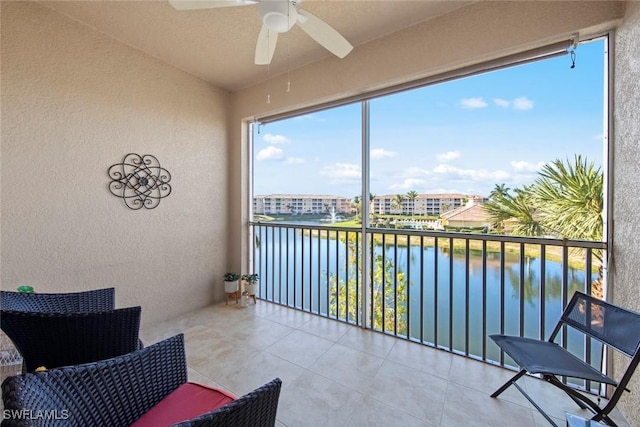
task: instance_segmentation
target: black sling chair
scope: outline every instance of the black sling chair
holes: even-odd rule
[[[552,425],[556,425],[551,419],[516,382],[526,373],[540,374],[543,380],[563,390],[583,409],[588,409],[595,414],[591,419],[595,421],[602,421],[612,426],[616,425],[609,415],[626,389],[627,384],[640,361],[640,314],[616,306],[580,292],[576,292],[567,306],[547,342],[530,338],[496,334],[489,336],[500,348],[514,360],[521,370],[490,396],[495,398],[513,384]],[[620,380],[616,381],[605,375],[568,351],[553,342],[561,330],[563,325],[567,325],[627,356],[630,360]],[[602,407],[588,397],[563,383],[558,377],[570,377],[607,384],[613,388],[609,401]]]

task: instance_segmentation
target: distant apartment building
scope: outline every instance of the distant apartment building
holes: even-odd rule
[[[488,201],[488,198],[478,195],[460,194],[454,193],[452,194],[420,194],[414,199],[408,198],[406,194],[399,195],[395,194],[389,195],[375,196],[371,208],[371,212],[375,214],[396,214],[426,216],[438,216],[448,211],[458,208],[467,204],[471,201],[475,204],[483,204]]]
[[[326,195],[311,195],[289,194],[275,194],[273,195],[265,195],[255,196],[253,202],[254,213],[267,215],[274,214],[320,214],[334,212],[337,214],[347,214],[351,212],[351,199],[346,197]]]

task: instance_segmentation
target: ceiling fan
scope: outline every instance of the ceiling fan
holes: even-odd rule
[[[312,38],[325,48],[340,58],[344,58],[354,47],[339,33],[324,21],[312,14],[298,8],[302,0],[169,0],[170,4],[177,10],[192,10],[250,5],[258,3],[258,12],[263,24],[258,37],[255,53],[255,64],[260,65],[270,64],[277,42],[278,34],[287,32],[296,24]]]

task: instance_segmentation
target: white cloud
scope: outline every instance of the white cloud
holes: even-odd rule
[[[504,108],[512,108],[516,110],[531,110],[534,106],[534,102],[526,97],[522,96],[511,100],[512,101],[500,98],[494,98],[494,104],[499,107]]]
[[[394,190],[407,190],[405,191],[415,190],[422,187],[425,183],[425,180],[417,178],[406,178],[402,183],[398,184],[393,184],[389,187]]]
[[[490,171],[483,169],[463,169],[447,164],[440,164],[433,169],[433,173],[439,175],[444,178],[455,180],[466,180],[477,181],[492,180],[498,182],[507,181],[511,175],[507,172],[499,170]]]
[[[268,133],[263,136],[263,140],[268,143],[271,144],[283,144],[288,143],[291,141],[286,136],[282,135],[276,135]]]
[[[259,151],[256,157],[258,161],[267,160],[275,160],[283,158],[283,150],[279,148],[273,146],[269,146]]]
[[[524,161],[511,161],[511,165],[514,170],[521,172],[521,171],[528,172],[535,172],[539,170],[544,164],[544,162],[539,162],[535,163]]]
[[[484,108],[488,106],[488,104],[483,100],[484,99],[479,97],[477,98],[463,98],[460,102],[463,108],[470,109]]]
[[[433,172],[437,174],[452,174],[459,173],[457,172],[462,170],[454,166],[446,164],[440,164],[433,169]]]
[[[454,151],[450,151],[438,154],[436,157],[440,162],[447,162],[453,160],[454,160],[460,157],[460,151],[456,150]]]
[[[305,159],[304,158],[288,157],[285,162],[287,164],[301,164],[305,163]]]
[[[517,110],[528,110],[532,109],[534,105],[533,101],[524,96],[522,97],[515,98],[512,102],[513,104],[513,108]]]
[[[401,174],[400,172],[399,177],[404,178],[409,178],[425,176],[429,175],[431,173],[428,170],[416,167],[407,167],[409,168],[402,169]]]
[[[385,148],[376,148],[371,150],[370,157],[373,159],[391,158],[396,156],[397,152],[384,149]]]
[[[340,183],[347,182],[355,180],[360,180],[361,174],[360,170],[359,165],[355,164],[341,163],[336,163],[333,165],[325,166],[320,172],[320,174],[326,176],[330,179],[332,183]]]

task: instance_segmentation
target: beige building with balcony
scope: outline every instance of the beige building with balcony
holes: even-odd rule
[[[323,195],[278,194],[275,195],[255,196],[253,202],[253,210],[254,214],[262,214],[266,215],[275,214],[325,214],[333,212],[337,214],[348,214],[351,210],[351,200],[346,197]]]
[[[470,201],[477,203],[485,203],[488,199],[482,196],[457,193],[443,193],[430,194],[418,194],[414,200],[408,198],[406,194],[402,194],[402,201],[400,205],[397,194],[378,196],[374,197],[371,208],[372,213],[377,214],[396,214],[426,216],[438,216],[446,212],[463,206]]]

